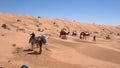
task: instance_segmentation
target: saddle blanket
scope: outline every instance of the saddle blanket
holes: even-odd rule
[[[41,35],[39,36],[38,37],[39,41],[40,39],[44,44],[48,41],[46,41],[46,36],[45,35]]]

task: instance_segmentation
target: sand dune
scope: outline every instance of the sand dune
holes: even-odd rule
[[[120,26],[114,26],[102,25],[92,24],[80,22],[76,22],[68,20],[64,20],[47,18],[39,18],[32,16],[26,16],[22,15],[10,14],[0,13],[0,26],[1,24],[0,31],[0,67],[7,68],[19,68],[22,64],[26,64],[27,65],[31,68],[120,68],[120,44]],[[35,51],[29,51],[27,50],[31,48],[29,43],[28,42],[30,35],[31,32],[35,32],[37,36],[41,34],[42,34],[46,35],[47,39],[47,44],[45,45],[43,45],[43,52],[41,55],[37,55],[36,52],[40,50],[37,48],[33,50]],[[77,36],[72,36],[71,33],[67,37],[69,38],[66,40],[62,39],[59,37],[59,33],[62,28],[65,28],[67,32],[68,31],[73,32],[71,31],[76,30],[77,32]],[[82,31],[86,31],[92,34],[88,37],[87,36],[87,40],[80,40],[79,37],[79,33]],[[94,34],[97,36],[97,41],[92,41],[92,38]],[[111,39],[105,39],[105,37],[109,34]],[[4,24],[4,27],[1,26]]]

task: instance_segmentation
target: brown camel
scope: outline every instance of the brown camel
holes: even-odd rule
[[[61,39],[66,39],[67,40],[66,34],[67,35],[71,32],[66,32],[63,30],[61,30],[59,37],[63,38]]]
[[[38,45],[36,46],[39,47],[39,54],[43,53],[42,52],[42,46],[43,44],[42,43],[46,44],[44,43],[46,43],[46,39],[45,36],[41,35],[42,36],[35,37],[35,35],[36,34],[32,33],[30,39],[29,38],[29,43],[31,43],[31,47],[33,51],[34,47],[33,48],[34,44]]]
[[[85,39],[86,41],[86,36],[89,36],[90,34],[85,32],[81,32],[80,35],[80,39]]]

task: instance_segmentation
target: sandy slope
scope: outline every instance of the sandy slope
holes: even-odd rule
[[[29,16],[18,15],[12,14],[8,14],[0,13],[0,25],[5,24],[7,25],[7,28],[5,29],[1,27],[0,28],[0,66],[4,68],[19,68],[22,64],[26,64],[31,68],[120,68],[120,59],[120,36],[117,36],[118,33],[120,33],[120,27],[118,26],[109,26],[84,23],[76,22],[71,21],[67,20],[54,19],[40,18]],[[29,45],[28,41],[30,35],[29,34],[34,31],[37,34],[35,35],[45,34],[47,38],[47,45],[43,45],[43,53],[40,55],[36,55],[36,53],[34,51],[38,51],[39,49],[37,48],[33,51],[26,51],[26,50],[30,48],[30,43]],[[81,40],[79,39],[79,35],[77,36],[71,36],[71,34],[69,35],[67,40],[61,39],[59,37],[59,32],[61,28],[65,28],[69,31],[71,32],[75,29],[78,33],[82,31],[87,31],[92,33],[91,37],[87,37],[87,40]],[[92,37],[94,33],[92,32],[98,32],[94,34],[98,35],[97,36],[97,41],[92,41]],[[109,40],[103,38],[107,35],[110,35],[111,39]],[[16,21],[19,19],[21,21]],[[40,29],[40,31],[37,30]],[[112,31],[112,35],[111,33]],[[15,48],[14,46],[15,44]]]

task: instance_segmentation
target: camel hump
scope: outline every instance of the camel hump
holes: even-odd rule
[[[79,34],[84,35],[85,35],[85,32],[82,32]]]
[[[38,40],[41,40],[45,45],[47,41],[46,40],[46,36],[45,35],[41,35],[37,37],[40,39]]]

